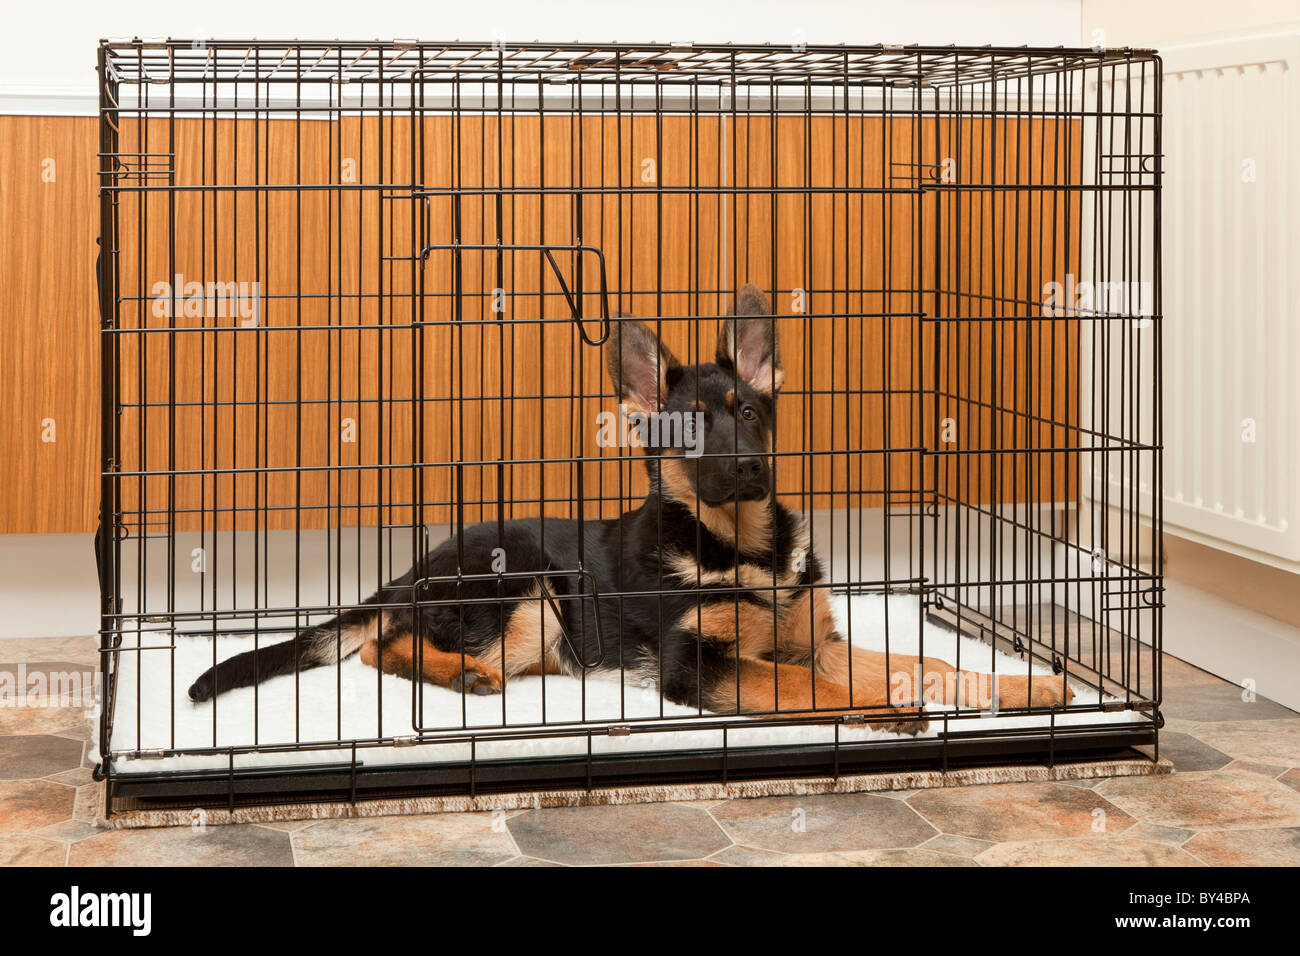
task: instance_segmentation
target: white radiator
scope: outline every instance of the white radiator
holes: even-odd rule
[[[1165,381],[1165,518],[1172,531],[1184,530],[1290,561],[1300,560],[1300,345],[1300,311],[1293,298],[1300,289],[1300,197],[1295,180],[1300,154],[1300,90],[1300,31],[1280,34],[1221,39],[1169,49],[1165,56]]]
[[[1295,182],[1300,155],[1300,25],[1279,32],[1225,35],[1161,49],[1164,61],[1163,132],[1163,492],[1166,530],[1287,568],[1300,561],[1300,311],[1300,193]],[[1129,475],[1107,468],[1111,495],[1129,490],[1135,477],[1149,508],[1150,474]],[[1152,438],[1144,426],[1140,439]]]

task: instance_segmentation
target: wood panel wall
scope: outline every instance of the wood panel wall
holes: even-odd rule
[[[597,348],[583,344],[556,277],[537,251],[417,252],[458,235],[460,243],[585,244],[603,249],[611,306],[653,322],[683,362],[711,356],[716,322],[736,285],[749,280],[777,293],[787,381],[777,430],[780,447],[838,453],[782,460],[777,486],[804,507],[874,506],[888,485],[897,503],[956,475],[922,469],[913,448],[932,442],[940,418],[955,416],[965,447],[1022,447],[1048,438],[1024,411],[1057,401],[1050,435],[1070,442],[1077,409],[1063,379],[986,376],[995,366],[1068,365],[1078,341],[1064,328],[962,338],[953,326],[921,323],[917,311],[994,308],[975,294],[995,289],[1028,300],[1077,260],[1077,222],[1058,200],[996,205],[975,194],[845,194],[834,189],[915,184],[912,122],[854,118],[503,118],[398,117],[300,123],[220,119],[123,123],[118,148],[137,168],[122,184],[182,188],[121,192],[117,212],[121,505],[132,529],[302,527],[409,521],[417,495],[426,521],[446,520],[457,494],[455,461],[489,462],[460,470],[468,521],[494,517],[499,483],[513,514],[574,513],[579,466],[552,459],[581,455],[586,515],[610,514],[645,489],[641,464],[625,450],[596,448],[596,413],[614,407]],[[0,531],[90,531],[98,504],[98,342],[93,262],[97,217],[94,120],[0,118],[6,160],[0,171],[2,233],[22,254],[0,257],[0,280],[17,321],[4,322],[4,406],[17,426],[3,438],[20,496],[7,496]],[[965,177],[1053,183],[1071,170],[1035,168],[1030,152],[1001,172],[985,169],[984,151],[1005,153],[1011,141],[1056,146],[1057,126],[1031,121],[988,128],[966,123],[962,144],[931,136],[931,148],[957,153]],[[1060,499],[1073,493],[1066,467],[1043,482],[1039,463],[1001,479],[991,458],[959,492],[973,499]],[[218,315],[214,303],[157,300],[158,283],[180,273],[186,281],[258,284],[258,320]],[[556,253],[566,283],[581,287],[588,334],[599,332],[596,256]],[[930,241],[917,249],[914,216],[953,267],[936,275]],[[914,392],[937,372],[952,394],[922,402]],[[55,156],[58,189],[39,183],[40,158]],[[39,422],[56,418],[57,441],[39,442]],[[999,264],[1017,259],[1028,264],[1009,282]],[[296,192],[267,186],[299,183],[339,187]],[[499,205],[492,188],[511,187]]]
[[[99,225],[96,186],[97,119],[0,116],[0,411],[4,424],[0,429],[0,533],[37,532],[82,532],[93,529],[99,498],[99,340],[94,266]]]

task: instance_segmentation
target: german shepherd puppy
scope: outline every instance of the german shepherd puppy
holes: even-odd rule
[[[549,601],[533,579],[492,575],[493,550],[502,547],[512,568],[571,569],[578,567],[579,540],[601,596],[599,609],[606,649],[602,662],[587,671],[641,684],[651,678],[670,701],[717,713],[771,715],[814,711],[863,714],[871,726],[914,734],[926,728],[922,704],[937,701],[1006,708],[1066,704],[1072,695],[1061,677],[960,673],[943,660],[857,649],[836,630],[819,559],[809,552],[805,520],[776,500],[772,439],[776,401],[783,376],[774,322],[765,295],[748,284],[720,325],[714,361],[684,367],[646,326],[625,316],[614,321],[604,349],[606,368],[620,401],[635,414],[700,413],[702,454],[692,457],[663,442],[646,446],[650,491],[637,508],[609,521],[544,518],[507,521],[501,538],[495,521],[468,527],[463,534],[463,578],[457,586],[458,540],[446,541],[358,607],[285,641],[227,659],[202,674],[188,690],[191,701],[205,702],[221,692],[336,661],[359,651],[365,664],[464,693],[496,694],[512,679],[543,672],[575,675],[599,655],[592,598],[580,598],[572,575],[545,578]],[[412,585],[429,577],[416,598],[450,602],[421,607],[422,627],[414,628]]]

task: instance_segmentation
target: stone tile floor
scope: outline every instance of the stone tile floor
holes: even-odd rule
[[[1243,690],[1169,656],[1165,662],[1167,724],[1160,751],[1174,762],[1174,776],[994,785],[875,794],[820,795],[680,803],[162,829],[106,830],[93,825],[96,791],[85,755],[90,739],[85,710],[62,687],[30,707],[0,700],[0,865],[489,865],[903,865],[988,866],[1027,864],[1158,866],[1195,865],[1300,864],[1300,715],[1265,699],[1243,700]],[[0,686],[24,664],[26,673],[86,673],[96,662],[91,639],[0,640]]]

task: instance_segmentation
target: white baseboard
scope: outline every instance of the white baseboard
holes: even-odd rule
[[[1163,649],[1170,654],[1237,684],[1252,683],[1257,694],[1300,711],[1300,630],[1284,622],[1176,581],[1166,580],[1165,605],[1163,620]]]

